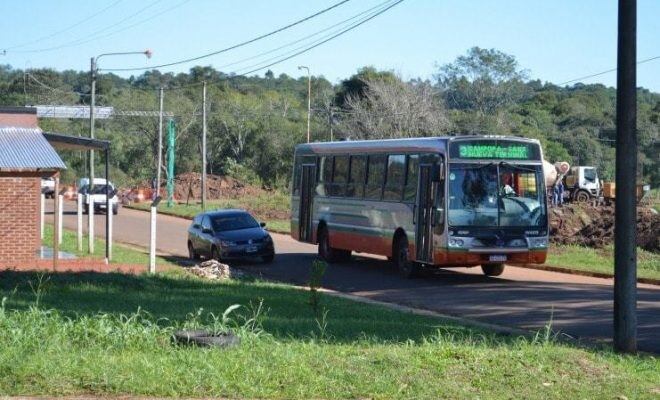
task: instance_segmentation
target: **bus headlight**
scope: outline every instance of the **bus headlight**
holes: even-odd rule
[[[464,242],[462,239],[458,238],[450,238],[448,243],[450,248],[461,248],[464,246]]]
[[[532,238],[528,238],[529,242],[529,247],[533,249],[546,248],[548,247],[548,238],[546,237],[530,237]]]

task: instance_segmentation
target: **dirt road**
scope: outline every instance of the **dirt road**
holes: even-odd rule
[[[410,280],[401,279],[381,258],[357,256],[349,263],[332,265],[324,278],[325,287],[386,302],[396,303],[506,326],[530,329],[541,329],[552,320],[552,328],[572,336],[607,341],[612,335],[612,280],[512,267],[508,267],[502,276],[495,278],[484,277],[478,269],[441,270],[425,274],[422,278]],[[268,266],[246,263],[242,267],[266,278],[299,284],[307,283],[309,265],[316,255],[316,246],[296,242],[288,236],[273,234],[277,253],[276,262]],[[660,287],[640,284],[638,288],[638,300],[639,346],[641,350],[660,353]],[[149,213],[123,208],[115,218],[115,240],[143,247],[149,244]],[[161,253],[186,257],[186,231],[190,221],[159,214],[157,248]],[[74,203],[66,202],[64,221],[65,227],[75,229]],[[105,215],[95,217],[96,233],[103,236]]]

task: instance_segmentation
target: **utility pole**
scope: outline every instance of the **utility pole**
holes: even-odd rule
[[[616,170],[615,241],[614,256],[615,260],[614,283],[614,347],[619,352],[635,352],[637,347],[636,284],[636,173],[637,162],[636,99],[636,0],[618,0],[618,49],[617,72],[616,133]]]
[[[96,62],[96,58],[92,56],[91,61],[90,69],[91,81],[91,87],[90,110],[90,138],[93,139],[95,138],[95,132],[94,134],[95,124],[94,120],[95,116],[95,97],[96,75],[97,71]],[[93,187],[94,173],[94,150],[89,150],[89,154],[88,158],[89,162],[89,181],[88,188],[90,192]]]
[[[203,105],[202,116],[203,120],[202,143],[202,175],[201,190],[202,210],[206,210],[206,177],[207,161],[206,157],[207,153],[206,145],[207,129],[207,118],[206,95],[206,80],[203,83]]]
[[[156,196],[160,196],[161,175],[162,163],[163,141],[162,133],[163,117],[163,87],[160,87],[159,92],[159,112],[158,135],[158,150],[156,182]]]
[[[308,102],[307,125],[307,143],[311,142],[310,141],[310,129],[311,107],[311,80],[310,69],[306,66],[298,66],[298,70],[305,69],[307,70],[308,80],[308,94],[307,98]]]

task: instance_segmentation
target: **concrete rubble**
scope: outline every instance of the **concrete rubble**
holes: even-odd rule
[[[211,280],[222,280],[239,278],[244,276],[245,274],[241,271],[231,267],[216,260],[212,259],[203,262],[188,269],[189,272],[200,277]]]

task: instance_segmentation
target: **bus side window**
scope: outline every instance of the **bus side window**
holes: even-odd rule
[[[370,155],[368,158],[368,172],[367,183],[365,189],[365,198],[379,200],[381,199],[383,186],[385,175],[386,155]]]
[[[345,196],[346,188],[346,183],[348,176],[348,170],[349,156],[334,156],[334,169],[332,182],[330,192],[329,190],[329,195],[334,196],[338,196],[342,197]]]
[[[404,191],[404,196],[403,200],[409,202],[413,202],[415,201],[418,182],[418,177],[419,155],[415,154],[412,154],[407,156],[407,166],[406,181]]]
[[[398,155],[388,155],[387,174],[383,198],[387,200],[401,201],[403,192],[406,169],[405,160],[405,155],[402,154]]]
[[[347,188],[347,197],[362,198],[364,194],[364,188],[366,168],[366,156],[360,156],[350,156],[350,173],[349,180]]]

